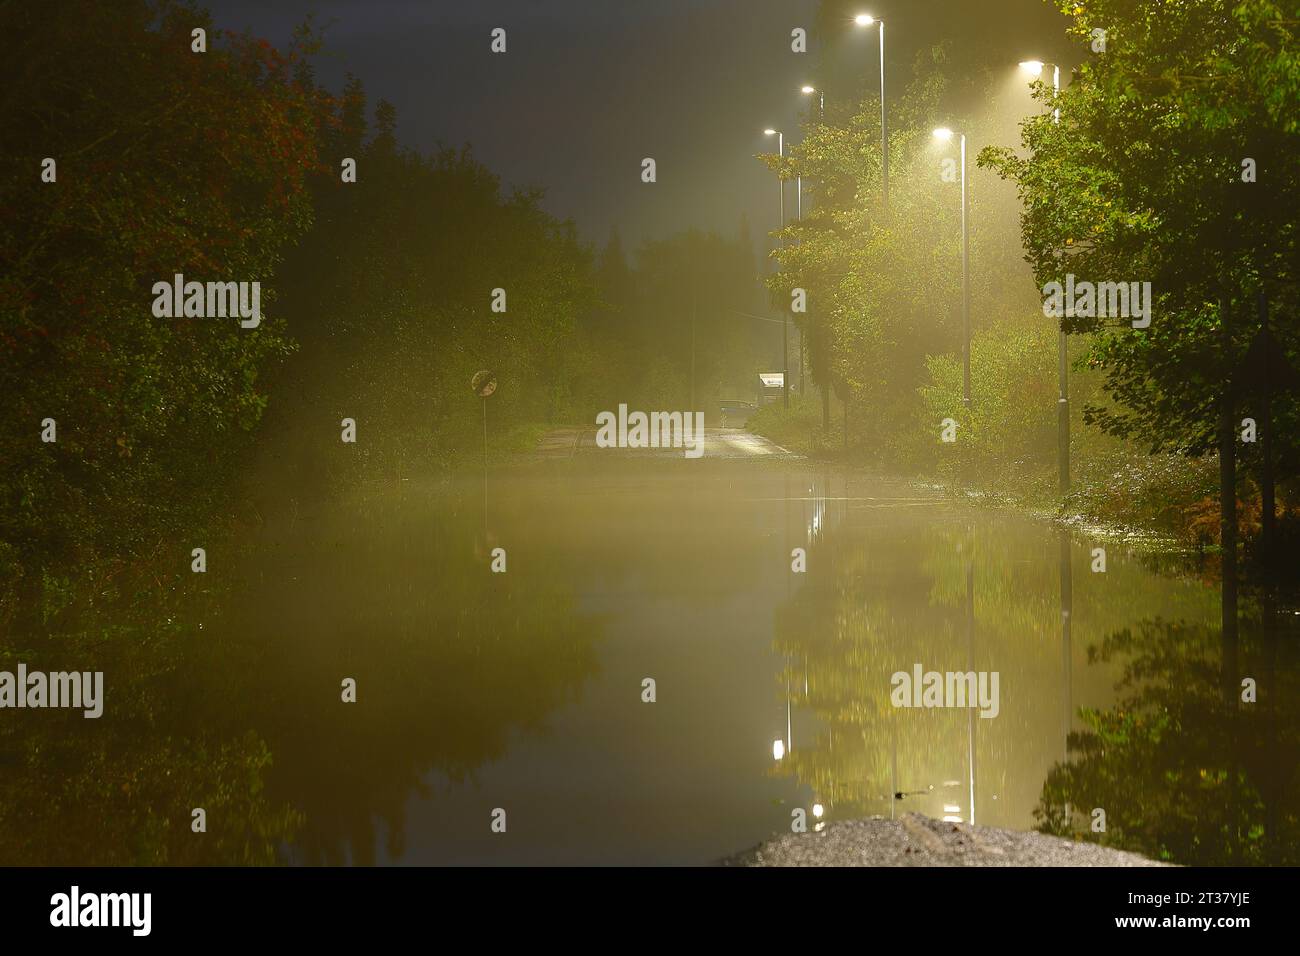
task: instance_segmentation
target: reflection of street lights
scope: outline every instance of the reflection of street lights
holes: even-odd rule
[[[1071,483],[1070,470],[1068,372],[1067,337],[1062,318],[1058,336],[1058,465],[1060,493],[1064,494],[1068,491]],[[1030,59],[1019,64],[1020,69],[1029,76],[1039,79],[1045,66],[1051,65],[1053,69],[1053,122],[1059,124],[1060,112],[1056,104],[1060,89],[1060,69],[1058,65]]]
[[[881,134],[882,146],[882,186],[884,207],[888,208],[888,151],[885,94],[885,49],[884,26],[883,20],[878,19],[866,14],[860,14],[854,18],[855,25],[862,27],[877,26],[879,31],[880,65]]]
[[[776,739],[773,743],[773,757],[775,761],[781,761],[785,755],[785,748],[784,741],[780,739]]]
[[[950,129],[942,127],[934,130],[934,138],[944,141],[949,141],[957,134],[960,138],[961,190],[962,259],[964,361],[963,382],[963,405],[968,409],[971,404],[970,364],[971,354],[969,256],[968,202],[967,193],[966,150],[966,137],[964,133],[956,134]]]
[[[1062,695],[1064,702],[1063,747],[1063,762],[1068,763],[1070,759],[1068,740],[1072,724],[1072,657],[1071,634],[1072,602],[1072,573],[1070,532],[1063,528],[1059,533],[1060,612],[1063,679]],[[1067,821],[1072,815],[1067,801],[1065,814]]]
[[[788,411],[789,376],[788,371],[788,325],[789,317],[787,309],[783,326],[783,408]],[[778,166],[778,181],[780,196],[780,225],[782,234],[784,229],[784,191],[783,170]],[[784,137],[781,131],[772,128],[768,128],[763,131],[766,136],[776,135],[778,139],[778,156],[783,160],[783,149]],[[779,236],[779,242],[783,249],[783,236]]]
[[[973,640],[975,619],[973,585],[974,579],[973,546],[973,528],[972,530],[972,548],[966,563],[966,632],[968,659],[967,664],[967,671],[974,673]],[[976,756],[974,728],[975,724],[974,708],[967,708],[968,724],[968,763],[969,785],[969,823],[973,826],[976,822],[976,794],[975,790],[976,770]]]

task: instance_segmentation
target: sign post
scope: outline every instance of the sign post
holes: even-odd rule
[[[490,550],[490,533],[488,529],[488,489],[487,400],[497,389],[497,380],[495,374],[489,370],[480,370],[473,375],[471,382],[472,391],[482,400],[483,432],[483,545],[485,552]]]
[[[483,456],[485,471],[487,464],[487,398],[494,394],[497,387],[497,380],[495,374],[488,370],[482,370],[474,374],[471,383],[471,389],[482,399],[483,421]]]

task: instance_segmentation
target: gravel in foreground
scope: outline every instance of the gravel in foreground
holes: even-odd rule
[[[722,865],[756,867],[814,866],[957,866],[980,867],[1017,866],[1046,867],[1139,867],[1168,865],[1131,853],[1037,833],[945,822],[911,812],[898,820],[862,819],[830,823],[820,832],[782,835],[722,861]]]

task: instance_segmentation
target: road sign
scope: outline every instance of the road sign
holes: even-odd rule
[[[495,374],[488,370],[481,370],[474,374],[471,383],[471,389],[481,398],[485,399],[493,394],[497,387],[497,380]]]

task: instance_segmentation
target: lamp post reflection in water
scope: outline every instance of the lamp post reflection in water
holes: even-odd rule
[[[1071,637],[1072,591],[1071,542],[1068,530],[1062,529],[1059,534],[1060,605],[1062,660],[1063,734],[1062,743],[1064,764],[1069,762],[1068,738],[1072,725],[1072,660]],[[1066,820],[1070,819],[1071,809],[1068,804],[1064,807]]]
[[[971,529],[971,548],[967,556],[966,567],[966,632],[968,659],[967,664],[967,672],[974,672],[973,651],[974,611],[973,582],[974,575],[973,558],[973,529]],[[968,724],[968,761],[970,822],[973,826],[976,822],[975,782],[976,772],[976,760],[974,738],[974,723],[975,717],[974,708],[967,706]]]

